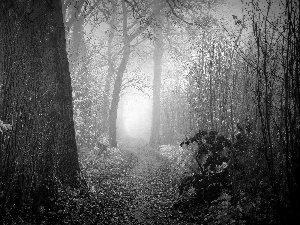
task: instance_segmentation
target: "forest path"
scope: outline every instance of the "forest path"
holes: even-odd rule
[[[165,163],[163,159],[151,151],[141,151],[147,149],[140,149],[140,152],[137,152],[138,162],[136,166],[132,169],[131,173],[133,189],[136,196],[132,205],[131,212],[134,217],[136,221],[142,224],[154,224],[158,222],[156,218],[165,219],[166,215],[166,210],[171,206],[171,202],[167,201],[173,196],[168,196],[168,194],[172,188],[172,186],[168,177],[167,168]]]
[[[153,149],[147,146],[140,147],[128,146],[127,150],[133,153],[137,156],[137,162],[130,172],[128,178],[130,179],[129,183],[131,192],[135,196],[126,214],[131,218],[132,224],[152,224],[150,225],[159,224],[182,224],[172,216],[172,211],[171,207],[176,195],[176,189],[172,181],[169,161]]]

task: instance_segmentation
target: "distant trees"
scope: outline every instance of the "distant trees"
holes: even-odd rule
[[[200,15],[195,16],[195,14],[200,14],[203,12],[197,8],[206,4],[204,2],[198,1],[183,2],[179,1],[166,1],[167,4],[161,6],[162,8],[158,15],[156,15],[155,20],[155,26],[153,26],[154,34],[154,47],[153,60],[154,64],[153,77],[153,94],[152,117],[152,122],[150,142],[149,144],[154,147],[158,146],[161,142],[162,138],[161,113],[161,97],[162,77],[163,73],[162,69],[164,65],[163,64],[163,55],[165,51],[172,52],[172,48],[176,50],[178,46],[172,46],[171,41],[179,32],[178,26],[181,27],[187,27],[189,26],[194,27],[196,19]],[[168,132],[174,131],[174,127],[170,128]],[[185,34],[181,33],[182,36],[187,35],[186,31]],[[169,45],[165,45],[166,41]],[[188,18],[189,22],[185,19]],[[191,14],[189,10],[192,10]]]
[[[155,19],[156,21],[156,25],[154,28],[154,47],[153,60],[154,64],[153,77],[153,95],[152,114],[152,123],[151,130],[150,145],[154,146],[158,146],[160,143],[160,123],[161,109],[160,111],[161,105],[160,97],[161,87],[162,65],[163,54],[164,52],[163,25],[163,15],[156,15]]]
[[[74,187],[78,186],[78,180],[79,166],[75,136],[73,117],[72,90],[66,48],[61,0],[53,1],[24,1],[20,2],[10,1],[5,1],[0,4],[0,82],[1,86],[0,99],[0,110],[1,120],[12,125],[12,129],[0,133],[0,212],[2,219],[9,219],[26,216],[36,212],[39,207],[49,208],[54,205],[57,189],[56,185],[60,182],[64,185]],[[0,220],[3,223],[11,223],[7,220]]]
[[[90,4],[83,0],[74,2],[70,1],[64,1],[67,34],[68,34],[69,59],[71,63],[71,70],[75,95],[75,116],[77,136],[77,140],[81,143],[85,142],[88,143],[93,142],[101,136],[108,134],[111,146],[117,146],[117,134],[116,127],[118,105],[121,93],[124,87],[137,84],[139,89],[142,89],[143,78],[139,79],[128,72],[128,66],[141,51],[145,58],[150,56],[152,52],[144,49],[148,48],[151,50],[152,41],[155,46],[156,52],[153,57],[155,64],[154,94],[153,127],[151,142],[159,143],[160,125],[159,117],[160,97],[160,81],[161,72],[155,68],[160,68],[162,57],[156,57],[162,54],[157,51],[165,51],[163,47],[164,43],[163,39],[164,27],[165,22],[175,24],[184,19],[187,15],[184,11],[189,9],[194,5],[196,10],[198,4],[202,4],[201,1],[192,1],[188,3],[173,1],[158,0],[153,2],[143,1],[136,2],[128,0],[122,1],[96,1]],[[91,28],[92,31],[97,30],[103,37],[97,40],[90,37],[88,43],[85,39],[87,30]],[[95,93],[97,88],[95,84],[98,84],[98,94]],[[104,30],[100,28],[105,22]],[[188,18],[190,22],[194,18]]]
[[[102,120],[97,118],[100,113],[97,113],[99,106],[95,103],[100,102],[98,97],[102,94],[97,86],[100,82],[94,76],[91,71],[91,64],[93,60],[93,56],[91,52],[88,48],[88,40],[86,40],[86,31],[85,31],[87,20],[96,12],[101,2],[97,1],[92,4],[88,4],[87,0],[73,1],[65,0],[63,6],[64,20],[66,32],[67,46],[69,65],[72,81],[74,108],[74,113],[76,136],[76,140],[79,148],[87,147],[89,148],[93,147],[96,140],[96,137],[101,129],[100,125]]]
[[[75,15],[66,21],[67,27],[70,26],[71,35],[70,35],[70,48],[69,59],[75,66],[73,69],[74,86],[79,88],[75,90],[75,94],[80,92],[84,89],[82,85],[86,86],[86,96],[80,99],[75,95],[75,107],[83,102],[87,103],[87,97],[92,98],[88,93],[93,87],[87,85],[91,82],[92,77],[87,75],[90,73],[82,70],[85,64],[93,64],[95,60],[95,55],[99,55],[103,64],[98,65],[98,70],[102,67],[101,71],[104,75],[103,83],[105,85],[99,89],[99,100],[87,106],[84,110],[79,108],[82,115],[76,114],[78,125],[84,120],[81,116],[95,104],[98,112],[96,116],[101,123],[94,121],[105,127],[97,127],[96,130],[101,130],[102,134],[108,131],[109,141],[111,146],[117,146],[117,134],[116,127],[118,106],[122,89],[130,83],[136,81],[136,79],[128,79],[130,82],[124,85],[124,76],[126,72],[131,53],[135,50],[136,47],[147,39],[142,35],[152,23],[153,19],[159,8],[159,1],[152,4],[153,10],[150,10],[148,2],[142,2],[138,5],[133,5],[128,1],[121,1],[96,1],[93,6],[88,5],[83,1],[79,1],[75,4],[78,11],[75,10]],[[96,49],[90,49],[85,53],[83,46],[87,45],[83,37],[83,32],[79,33],[80,26],[79,23],[84,24],[84,20],[86,21],[94,19],[95,23],[90,23],[93,29],[98,29],[96,21],[105,21],[109,27],[105,33],[107,40],[98,40],[105,44],[102,46],[95,46],[89,42],[89,47],[93,47]],[[77,34],[81,34],[81,42],[76,41]],[[90,53],[94,55],[88,63]],[[94,132],[94,136],[100,136],[99,132]],[[79,79],[83,76],[88,76],[88,79]],[[75,7],[71,4],[69,11]],[[81,125],[78,129],[83,130]],[[90,13],[92,8],[94,13]],[[100,81],[99,76],[96,80]],[[72,20],[74,25],[70,24]],[[87,57],[83,56],[87,53]],[[84,81],[78,83],[79,80]],[[92,123],[89,128],[91,130]]]
[[[168,7],[175,7],[174,5],[170,5],[166,2],[157,0],[150,3],[142,0],[139,4],[134,4],[130,1],[122,1],[122,42],[123,47],[121,50],[122,54],[122,58],[118,67],[115,69],[116,73],[112,98],[109,115],[109,137],[111,146],[117,146],[116,135],[116,124],[118,104],[120,96],[123,78],[130,55],[134,48],[146,40],[147,35],[145,35],[145,31],[149,28],[148,38],[154,42],[154,52],[153,56],[154,64],[153,98],[153,114],[152,135],[150,139],[151,144],[159,143],[160,123],[160,92],[162,57],[164,49],[163,46],[163,19],[168,15],[163,13],[163,10],[168,9]]]
[[[163,142],[169,142],[170,135],[168,133],[174,130],[173,136],[182,137],[187,134],[188,130],[197,132],[200,129],[216,129],[229,134],[231,129],[230,127],[231,121],[229,115],[230,99],[229,101],[230,94],[234,95],[234,91],[229,89],[231,80],[230,73],[230,55],[233,50],[229,43],[226,43],[226,34],[218,29],[218,25],[212,16],[203,15],[198,17],[196,25],[171,31],[168,41],[172,40],[169,53],[179,58],[182,62],[182,70],[185,63],[188,71],[176,71],[176,74],[166,76],[163,88],[163,102],[162,113],[163,117],[162,122],[163,126],[169,126],[171,129],[164,129],[162,134],[164,138]],[[182,75],[183,72],[187,75]]]
[[[148,16],[150,17],[148,23],[142,23],[140,27],[137,19],[132,20],[131,17],[130,12],[126,3],[122,0],[122,41],[123,47],[121,51],[122,53],[122,58],[118,67],[116,70],[116,74],[111,104],[109,114],[109,137],[111,146],[116,147],[117,145],[116,126],[117,116],[117,112],[120,96],[122,86],[123,78],[126,68],[131,52],[131,48],[139,44],[139,40],[136,44],[133,44],[134,39],[135,39],[145,31],[151,22],[153,15],[155,15],[157,10],[158,10],[158,6],[155,6],[155,10]]]

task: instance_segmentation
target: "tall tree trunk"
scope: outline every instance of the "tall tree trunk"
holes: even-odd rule
[[[153,56],[154,64],[154,68],[153,89],[153,95],[152,120],[151,135],[149,144],[154,147],[160,144],[160,98],[161,84],[162,62],[163,52],[164,54],[163,46],[164,48],[163,39],[163,35],[162,28],[160,27],[162,23],[161,17],[157,16],[156,18],[159,25],[159,26],[155,27],[156,38],[155,41],[155,47]]]
[[[125,45],[122,60],[118,69],[114,85],[114,87],[112,99],[109,116],[109,131],[110,145],[113,147],[117,147],[117,135],[116,128],[117,114],[120,97],[122,82],[124,73],[126,69],[127,63],[129,59],[130,53],[130,47],[128,41]]]
[[[61,1],[57,0],[50,2],[42,1],[33,1],[32,5],[27,3],[31,1],[16,2],[12,4],[4,3],[0,4],[0,72],[1,76],[0,109],[0,119],[13,126],[11,132],[0,133],[0,194],[0,215],[5,215],[6,209],[16,216],[21,213],[25,205],[33,200],[42,204],[51,201],[56,194],[55,181],[57,178],[64,184],[75,188],[78,184],[77,175],[80,169],[78,159],[73,118],[72,92],[68,61],[67,57]]]
[[[108,124],[109,104],[110,93],[111,87],[111,83],[114,73],[114,66],[112,50],[113,48],[112,43],[115,35],[115,31],[114,27],[116,20],[116,2],[112,1],[113,6],[112,7],[112,17],[109,23],[110,25],[109,35],[108,46],[107,54],[108,60],[108,69],[105,81],[105,87],[103,99],[103,111],[102,115],[103,121],[103,132],[107,133],[108,128]]]
[[[90,126],[93,124],[97,124],[97,121],[95,121],[95,117],[92,116],[92,111],[91,109],[93,100],[90,93],[91,87],[91,83],[93,82],[93,78],[90,75],[88,66],[89,62],[89,58],[87,49],[84,38],[84,16],[79,16],[74,21],[70,29],[69,37],[68,56],[70,67],[70,71],[72,79],[73,93],[75,103],[74,107],[75,111],[75,118],[81,115],[85,115],[83,118],[83,123],[75,123],[76,130],[81,130],[80,135],[77,135],[77,140],[78,148],[85,146],[90,149],[94,146],[95,140],[98,137],[94,134],[93,129],[97,126]]]
[[[210,129],[213,130],[214,130],[214,120],[213,103],[213,92],[212,87],[213,89],[212,84],[212,72],[210,66],[209,67],[209,95],[209,109],[210,125]]]
[[[116,129],[117,115],[118,107],[120,96],[123,78],[124,73],[130,56],[130,40],[129,38],[127,26],[128,26],[127,20],[128,12],[125,3],[125,1],[122,1],[123,17],[123,39],[124,47],[123,52],[122,59],[118,68],[114,85],[114,87],[111,105],[109,115],[109,138],[110,146],[113,147],[117,147],[117,133]]]
[[[214,47],[215,43],[213,41],[212,46],[213,44],[211,52],[209,54],[210,56],[208,68],[209,78],[209,112],[210,124],[210,128],[211,130],[215,130],[214,117],[214,95],[214,90],[212,90],[216,87],[213,87],[213,70],[214,52]]]
[[[68,56],[70,67],[70,72],[72,73],[76,73],[76,69],[80,63],[80,58],[82,53],[84,54],[86,50],[82,49],[86,47],[82,45],[84,42],[84,26],[83,28],[84,23],[84,19],[83,17],[79,17],[76,21],[74,21],[71,31],[68,35],[70,35],[71,36],[69,42],[68,50],[69,54]]]

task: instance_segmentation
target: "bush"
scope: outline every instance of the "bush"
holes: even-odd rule
[[[280,219],[275,207],[278,203],[270,182],[268,170],[263,154],[259,150],[260,146],[259,142],[260,138],[254,133],[247,132],[240,129],[235,142],[231,143],[223,137],[218,136],[216,132],[209,133],[205,131],[200,131],[193,137],[181,143],[181,146],[185,145],[189,146],[193,143],[197,143],[198,147],[194,156],[197,160],[201,173],[189,174],[181,179],[178,192],[183,197],[174,202],[174,208],[181,210],[185,209],[185,214],[184,219],[192,218],[196,221],[202,224],[280,224]],[[226,161],[228,166],[224,173],[216,173],[215,168],[220,168],[221,161]],[[228,160],[219,154],[212,156],[216,153],[226,150],[228,154],[228,147],[229,149]],[[190,194],[183,196],[185,192]]]

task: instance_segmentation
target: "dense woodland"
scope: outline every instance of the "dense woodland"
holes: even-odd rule
[[[300,44],[299,1],[287,0],[248,1],[218,0],[56,0],[0,0],[0,224],[298,224],[300,192],[299,188],[300,158]],[[151,103],[149,109],[138,100],[142,98]],[[128,106],[131,99],[133,106]]]

